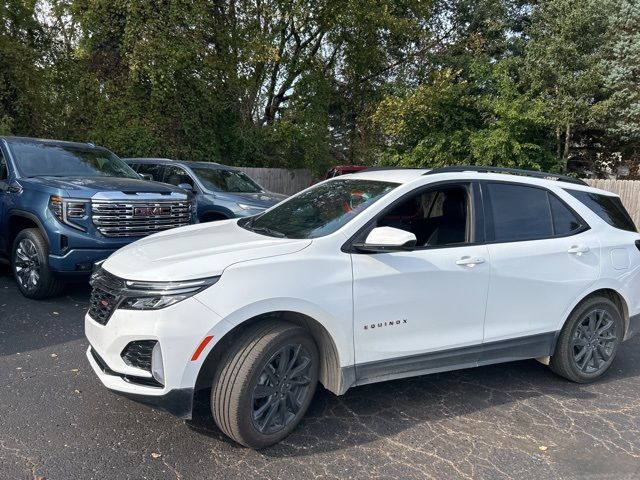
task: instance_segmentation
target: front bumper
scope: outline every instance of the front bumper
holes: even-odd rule
[[[85,333],[91,347],[87,351],[87,358],[97,376],[108,389],[133,399],[159,407],[181,418],[190,418],[196,381],[201,368],[215,342],[231,328],[221,317],[194,298],[190,298],[161,310],[151,311],[115,310],[105,325],[98,324],[88,313],[85,317]],[[164,372],[164,385],[154,381],[150,372],[125,363],[122,354],[129,343],[153,339],[159,343],[162,351],[162,364]],[[210,341],[197,359],[193,360],[194,353],[204,338],[213,335],[214,340]]]
[[[193,407],[193,388],[186,388],[172,389],[168,391],[163,391],[158,394],[158,389],[150,389],[153,387],[144,387],[132,384],[128,377],[111,370],[101,357],[96,353],[91,345],[87,350],[86,355],[89,362],[95,373],[106,387],[115,393],[139,402],[159,408],[181,419],[191,419]]]
[[[57,273],[64,274],[70,274],[74,273],[85,274],[90,274],[94,264],[109,257],[117,249],[73,249],[68,251],[63,255],[56,255],[50,254],[48,260],[48,264],[51,270]]]

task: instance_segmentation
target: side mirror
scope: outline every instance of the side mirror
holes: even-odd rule
[[[194,192],[195,190],[193,186],[191,184],[187,183],[181,183],[177,185],[177,187],[190,192]]]
[[[153,175],[144,173],[139,173],[140,177],[145,180],[152,181],[154,181]]]
[[[354,247],[363,252],[375,252],[410,251],[414,249],[417,242],[417,238],[413,233],[403,230],[391,227],[377,227],[370,232],[365,240],[364,244],[355,244]]]

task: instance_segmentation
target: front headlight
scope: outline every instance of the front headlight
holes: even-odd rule
[[[136,310],[156,310],[168,307],[186,299],[196,294],[214,284],[219,280],[220,276],[196,280],[177,282],[151,282],[129,281],[125,282],[126,288],[121,292],[124,298],[117,308]]]
[[[86,231],[86,228],[74,222],[73,220],[82,220],[86,218],[88,209],[87,208],[88,203],[85,201],[65,198],[58,196],[50,196],[49,204],[49,208],[56,218],[62,222],[70,226],[79,230]]]
[[[238,203],[237,206],[244,210],[260,210],[258,211],[266,210],[266,207],[261,206],[253,205]]]

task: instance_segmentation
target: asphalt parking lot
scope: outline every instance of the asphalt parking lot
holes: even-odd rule
[[[640,478],[640,337],[624,343],[609,375],[597,384],[582,386],[562,380],[533,360],[354,388],[341,398],[319,390],[304,422],[284,443],[258,453],[232,444],[212,426],[206,405],[199,406],[195,421],[188,423],[104,391],[83,356],[87,345],[83,335],[83,318],[90,290],[85,285],[73,286],[59,299],[42,302],[29,301],[20,296],[4,263],[0,266],[0,480],[45,478],[49,480],[88,479],[296,479],[329,478],[348,479],[397,478],[472,479]]]

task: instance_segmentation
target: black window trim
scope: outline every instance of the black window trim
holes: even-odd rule
[[[431,183],[417,187],[395,200],[372,218],[345,242],[341,248],[343,253],[373,255],[392,252],[366,252],[356,249],[353,244],[364,242],[365,231],[367,235],[377,221],[404,201],[411,197],[426,191],[448,186],[460,186],[466,188],[469,200],[469,213],[471,230],[469,233],[472,238],[471,242],[446,245],[437,245],[416,247],[409,251],[424,251],[448,248],[455,248],[476,246],[485,244],[485,234],[484,207],[479,182],[471,179],[460,179],[458,180],[448,180]]]
[[[576,210],[554,192],[543,186],[529,184],[513,181],[491,180],[479,180],[480,188],[482,193],[485,223],[485,239],[492,238],[489,234],[493,229],[493,216],[489,209],[488,202],[483,201],[486,194],[488,196],[487,184],[507,184],[511,185],[537,189],[545,191],[548,195],[552,195],[573,214],[580,223],[579,227],[566,234],[521,239],[507,240],[488,240],[484,243],[490,245],[543,240],[548,240],[571,237],[579,234],[591,229],[590,226]],[[551,206],[547,196],[547,202],[552,222],[552,231],[554,230],[553,223],[553,216],[551,212]]]

